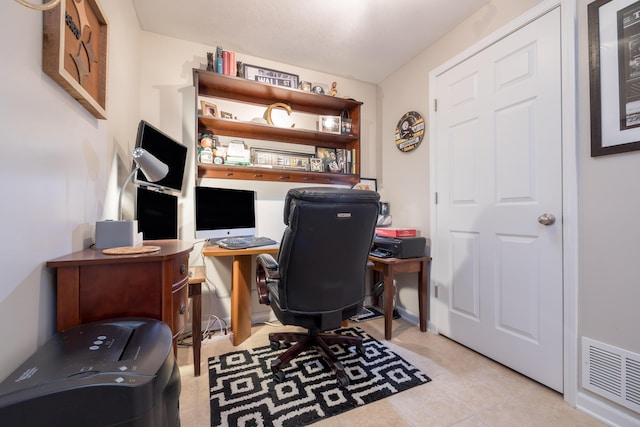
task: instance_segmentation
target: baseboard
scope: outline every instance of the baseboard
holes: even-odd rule
[[[578,392],[577,396],[576,409],[577,409],[612,427],[640,427],[640,414],[636,417],[629,415],[611,404],[602,399],[594,397],[584,392]]]

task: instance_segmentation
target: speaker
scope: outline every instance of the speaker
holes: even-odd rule
[[[96,222],[95,237],[95,249],[101,249],[128,246],[135,246],[142,245],[143,236],[138,231],[138,225],[137,221],[113,221],[108,220]]]
[[[177,221],[178,216],[177,197],[172,195],[148,189],[144,187],[138,187],[137,191],[136,206],[136,216],[138,223],[139,230],[142,234],[144,240],[177,239],[178,233]]]

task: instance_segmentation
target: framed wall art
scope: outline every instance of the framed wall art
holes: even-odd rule
[[[590,76],[591,126],[591,156],[596,157],[611,154],[640,150],[640,24],[640,0],[597,0],[588,5],[588,25]]]
[[[247,64],[243,64],[244,77],[245,79],[257,81],[263,83],[296,89],[298,88],[299,75],[287,73],[279,71]]]
[[[108,23],[97,0],[61,0],[59,7],[45,11],[43,15],[43,42],[42,65],[43,71],[49,76],[98,119],[106,119],[107,73],[108,31]]]

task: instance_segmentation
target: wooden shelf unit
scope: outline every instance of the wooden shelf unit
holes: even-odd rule
[[[283,102],[291,106],[292,111],[311,114],[340,116],[345,110],[352,121],[352,135],[345,136],[305,129],[285,128],[253,122],[197,115],[197,128],[196,137],[206,132],[216,135],[287,143],[292,144],[354,150],[355,174],[304,171],[253,166],[219,165],[198,163],[197,172],[198,178],[214,178],[295,182],[354,185],[360,180],[360,112],[361,102],[266,84],[198,69],[193,69],[193,79],[196,90],[196,112],[199,107],[199,97],[224,99],[242,103],[263,106],[268,106],[276,102]]]

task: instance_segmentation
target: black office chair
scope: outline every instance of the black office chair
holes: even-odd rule
[[[280,349],[280,342],[294,345],[272,362],[271,368],[277,381],[282,381],[286,374],[281,370],[298,354],[310,348],[316,348],[336,372],[340,385],[346,386],[349,381],[343,367],[329,346],[336,344],[354,346],[359,353],[363,352],[362,341],[359,337],[350,337],[321,332],[339,328],[344,320],[358,313],[362,308],[365,292],[365,280],[368,256],[370,250],[379,209],[379,194],[373,191],[320,187],[291,189],[286,196],[284,210],[284,221],[287,226],[281,242],[277,261],[269,254],[258,254],[256,279],[260,302],[270,305],[280,322],[286,325],[295,325],[308,329],[308,333],[271,333],[269,337],[272,349]]]

